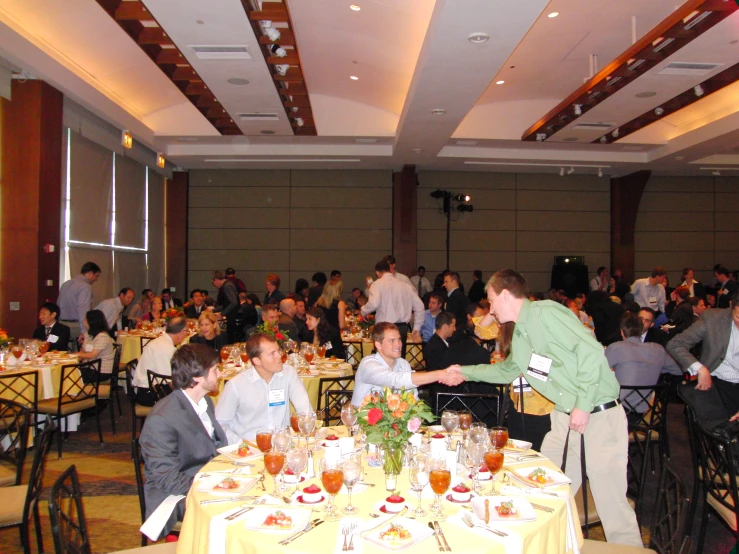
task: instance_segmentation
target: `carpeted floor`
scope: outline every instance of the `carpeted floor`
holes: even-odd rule
[[[94,418],[86,418],[78,432],[72,433],[64,444],[63,459],[58,461],[55,441],[49,453],[44,480],[45,491],[41,498],[47,498],[48,488],[67,467],[76,464],[84,497],[84,506],[93,553],[112,552],[140,546],[140,516],[133,464],[130,451],[130,412],[127,403],[123,408],[123,417],[117,419],[118,436],[113,437],[107,411],[101,414],[105,444],[99,445]],[[668,418],[671,452],[671,464],[684,478],[688,485],[688,491],[692,491],[692,468],[687,431],[681,405],[670,405]],[[712,516],[709,520],[703,553],[728,554],[735,545],[732,534],[723,523]],[[647,485],[642,528],[643,539],[647,542],[659,476],[658,472]],[[17,529],[1,529],[0,534],[0,551],[4,554],[22,553]],[[40,503],[45,552],[53,552],[53,542],[50,531],[47,500]],[[699,502],[691,534],[697,543],[703,504]],[[590,539],[604,540],[602,528],[597,526],[590,530]],[[23,481],[29,476],[33,451],[29,451]],[[32,552],[37,551],[32,525],[31,532]]]

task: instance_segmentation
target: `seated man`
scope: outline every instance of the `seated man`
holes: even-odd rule
[[[432,293],[429,298],[428,303],[429,308],[424,313],[424,321],[421,328],[421,338],[424,343],[428,342],[434,336],[436,328],[435,323],[436,318],[441,311],[443,303],[444,303],[442,297],[439,293]]]
[[[38,317],[41,325],[35,329],[32,338],[38,340],[48,342],[50,351],[65,351],[69,350],[70,331],[69,327],[57,322],[57,318],[60,310],[57,304],[50,302],[46,302],[40,308]]]
[[[451,386],[455,386],[464,380],[458,375],[452,375],[448,372],[443,370],[420,372],[413,372],[408,362],[401,358],[402,345],[399,331],[397,326],[388,322],[380,322],[375,325],[372,332],[372,338],[376,353],[362,359],[359,365],[355,379],[354,393],[351,401],[354,406],[359,406],[364,398],[373,391],[382,391],[383,387],[388,387],[394,390],[407,389],[415,389],[420,386],[432,383],[441,382]]]
[[[239,292],[239,301],[240,305],[235,317],[235,324],[237,328],[237,342],[245,342],[248,338],[255,330],[258,320],[258,314],[255,307],[248,301],[248,294],[245,292]]]
[[[303,383],[293,367],[282,363],[280,348],[273,335],[266,333],[254,333],[247,342],[247,349],[253,368],[239,374],[228,382],[220,396],[216,410],[216,417],[225,430],[229,445],[244,439],[255,441],[257,431],[290,425],[290,408],[288,402],[293,405],[297,413],[313,410]]]
[[[449,347],[448,339],[453,335],[456,329],[454,315],[450,312],[440,312],[435,319],[435,324],[436,332],[423,346],[423,355],[428,370],[433,370],[445,368],[451,364],[443,365],[444,354]]]
[[[280,303],[280,314],[277,321],[278,327],[281,331],[286,332],[289,338],[300,343],[299,331],[297,325],[294,321],[293,318],[296,312],[296,302],[291,298],[285,298]]]
[[[207,308],[205,304],[205,296],[201,289],[193,289],[190,295],[190,302],[188,302],[184,309],[185,317],[192,319],[196,319],[200,317],[201,312]]]
[[[605,353],[606,358],[616,378],[621,386],[644,386],[655,385],[663,372],[682,377],[683,373],[678,365],[660,344],[652,343],[642,343],[641,338],[643,324],[637,315],[629,313],[622,318],[620,325],[623,341],[614,342],[606,348]],[[639,420],[639,415],[647,410],[648,406],[641,398],[639,394],[622,390],[620,396],[627,412],[628,419],[633,423]]]
[[[144,490],[146,505],[146,518],[150,516],[169,495],[186,495],[190,489],[195,475],[205,464],[217,455],[217,449],[227,444],[225,434],[215,417],[212,400],[206,395],[218,391],[219,372],[218,368],[219,354],[205,344],[184,345],[171,359],[174,391],[155,406],[147,417],[140,438],[141,451],[145,462],[146,481]],[[178,520],[182,520],[185,510],[185,498],[176,505],[160,536],[166,536]]]
[[[641,341],[645,343],[656,343],[664,347],[665,347],[669,341],[669,336],[666,332],[659,328],[654,326],[654,323],[657,316],[656,312],[650,308],[641,308],[638,313],[638,317],[643,322],[643,327],[641,337]]]
[[[136,389],[136,402],[144,406],[153,406],[156,401],[156,397],[149,387],[147,372],[149,370],[162,375],[172,375],[171,362],[177,346],[187,337],[188,331],[187,322],[184,317],[175,317],[168,322],[163,334],[147,343],[144,348],[134,376],[133,385]]]

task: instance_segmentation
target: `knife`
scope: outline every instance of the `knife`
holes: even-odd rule
[[[428,522],[428,527],[432,530],[433,534],[433,535],[436,539],[438,545],[439,551],[444,551],[444,548],[442,544],[434,526],[432,522]]]
[[[249,495],[245,495],[241,496],[235,496],[226,498],[214,499],[201,500],[199,505],[204,505],[216,503],[229,502],[240,501],[250,499],[259,498],[259,496]]]
[[[434,521],[434,526],[436,529],[444,544],[445,548],[446,551],[450,552],[452,548],[450,548],[443,532],[438,521]]]
[[[360,537],[364,538],[366,535],[375,529],[384,525],[393,519],[402,515],[409,509],[406,505],[401,511],[395,514],[391,517],[383,521],[379,524],[375,526],[365,530],[360,533]]]
[[[313,524],[307,529],[303,530],[302,532],[286,541],[280,544],[285,545],[286,545],[314,529],[318,526],[325,522],[323,521],[325,520],[321,520]]]
[[[289,541],[297,537],[302,533],[307,531],[312,525],[316,524],[320,520],[317,518],[308,523],[306,526],[284,539],[279,542],[280,545],[286,544],[288,540]]]

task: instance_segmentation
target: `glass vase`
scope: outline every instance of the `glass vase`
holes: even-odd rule
[[[387,445],[383,447],[384,458],[383,461],[383,468],[385,475],[385,482],[387,491],[392,491],[396,490],[397,484],[397,477],[401,472],[403,465],[403,459],[405,452],[405,448]]]

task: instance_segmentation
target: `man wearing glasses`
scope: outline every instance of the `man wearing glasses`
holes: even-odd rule
[[[639,310],[638,315],[643,325],[643,331],[641,335],[641,342],[646,343],[657,343],[664,347],[666,347],[669,337],[667,333],[658,328],[654,327],[654,322],[656,318],[656,312],[650,308],[643,308]]]

